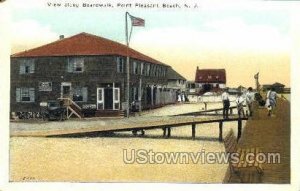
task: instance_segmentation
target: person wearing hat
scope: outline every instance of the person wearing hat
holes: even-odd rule
[[[228,112],[230,105],[228,90],[228,88],[225,88],[224,91],[221,96],[223,104],[223,117],[224,119],[228,119]]]
[[[246,100],[247,108],[246,115],[251,117],[253,114],[253,105],[252,107],[254,100],[254,95],[253,88],[251,87],[249,87],[246,94]],[[249,110],[249,114],[248,112]]]
[[[239,92],[237,97],[236,99],[237,109],[239,117],[243,116],[244,117],[245,117],[244,106],[244,101],[245,101],[244,97],[243,97],[241,92]]]

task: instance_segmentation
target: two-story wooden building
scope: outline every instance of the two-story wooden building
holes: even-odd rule
[[[167,72],[170,66],[147,56],[124,45],[117,42],[93,35],[85,33],[81,33],[67,38],[62,38],[52,43],[22,52],[11,55],[11,112],[26,111],[39,111],[41,102],[46,102],[60,98],[67,97],[71,99],[83,108],[93,108],[97,110],[105,111],[122,110],[126,102],[126,56],[129,55],[130,59],[130,102],[137,101],[141,102],[143,108],[149,108],[158,106],[170,101],[167,100],[170,93],[165,88],[167,85]]]
[[[217,92],[222,91],[222,89],[226,88],[226,73],[225,69],[199,69],[199,67],[197,67],[196,72],[195,81],[199,86],[201,88],[200,93],[211,92]]]

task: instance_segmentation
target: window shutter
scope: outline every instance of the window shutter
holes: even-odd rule
[[[71,59],[68,59],[67,68],[67,72],[71,73],[72,71],[73,73],[73,65],[71,61],[69,60]]]
[[[80,67],[82,68],[82,72],[84,72],[84,58],[80,58],[82,59],[79,59]]]
[[[83,87],[82,90],[83,102],[87,102],[87,98],[88,94],[87,87]]]
[[[25,74],[25,64],[23,63],[20,64],[20,69],[19,74]]]
[[[30,73],[34,73],[35,69],[35,65],[34,60],[31,60],[29,67],[30,65]]]
[[[117,64],[117,72],[121,73],[122,71],[121,72],[122,69],[122,65],[121,67],[122,62],[121,64],[121,58],[119,57],[116,58]]]
[[[29,90],[30,102],[35,102],[35,89],[33,88],[29,88]]]
[[[21,92],[20,88],[16,88],[16,102],[20,102],[20,92],[21,94],[20,90]]]

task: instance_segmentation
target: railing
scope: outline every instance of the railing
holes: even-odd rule
[[[82,111],[81,107],[72,100],[69,98],[58,98],[58,100],[63,101],[63,105],[67,108],[67,118],[69,119],[73,114],[77,116],[77,117],[81,119],[82,118],[81,109]],[[75,106],[75,108],[72,108],[72,106]],[[70,113],[68,112],[71,111]]]
[[[78,109],[81,111],[81,107],[75,102],[69,98],[58,98],[58,100],[62,100],[64,102],[64,106],[68,106],[73,105]]]

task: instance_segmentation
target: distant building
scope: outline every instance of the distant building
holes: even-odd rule
[[[186,84],[186,91],[188,95],[199,95],[201,89],[203,89],[198,85],[200,84],[193,82],[195,81],[187,81]]]
[[[277,93],[281,93],[285,92],[285,85],[277,82],[273,84],[267,84],[263,85],[262,89],[264,90],[262,91],[267,91],[268,88],[274,88],[274,89]]]
[[[167,82],[168,80],[167,88],[171,89],[178,90],[181,92],[185,92],[186,88],[186,79],[172,68],[170,66],[167,71]]]
[[[226,88],[226,73],[225,69],[200,69],[197,67],[195,79],[195,83],[199,84],[200,89],[201,87],[201,92],[202,94],[206,92],[217,92],[222,91],[222,89]]]

